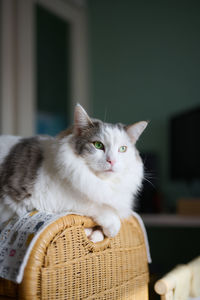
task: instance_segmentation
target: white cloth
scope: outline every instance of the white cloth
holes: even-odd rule
[[[55,214],[44,212],[30,212],[21,217],[16,217],[0,225],[0,277],[10,280],[17,283],[21,283],[23,278],[24,270],[28,260],[31,251],[38,237],[47,226],[62,216],[69,214],[75,214],[72,212],[61,214]],[[133,215],[138,221],[144,233],[145,240],[148,260],[149,264],[151,261],[146,231],[142,220],[137,213],[133,213]]]
[[[145,245],[146,245],[147,257],[148,263],[152,263],[151,255],[150,253],[150,249],[149,245],[148,238],[144,223],[142,219],[138,213],[134,212],[132,214],[138,221],[143,231],[144,235]]]

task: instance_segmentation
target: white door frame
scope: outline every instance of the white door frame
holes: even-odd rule
[[[0,119],[1,117],[1,130],[3,134],[18,134],[24,136],[34,135],[36,126],[35,122],[36,104],[36,87],[35,40],[34,7],[37,3],[60,17],[69,23],[71,30],[70,34],[71,40],[70,44],[71,60],[71,119],[73,112],[73,108],[76,102],[81,103],[87,110],[89,109],[88,62],[88,53],[87,10],[85,5],[78,6],[72,5],[66,1],[60,0],[2,0],[2,43],[1,60],[2,72],[1,77],[2,83]]]

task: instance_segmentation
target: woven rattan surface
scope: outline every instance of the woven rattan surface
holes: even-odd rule
[[[95,244],[88,240],[84,231],[84,227],[91,227],[96,226],[90,218],[74,215],[69,215],[59,219],[46,228],[40,236],[35,245],[31,253],[25,272],[23,282],[19,286],[4,280],[0,280],[0,295],[15,297],[9,299],[32,300],[52,300],[56,299],[63,300],[95,299],[103,300],[111,299],[115,300],[119,299],[126,300],[148,300],[148,270],[147,257],[143,233],[137,220],[133,217],[122,222],[121,230],[115,238],[111,239],[106,238],[103,242]]]

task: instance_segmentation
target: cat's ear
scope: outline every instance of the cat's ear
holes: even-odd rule
[[[130,125],[125,128],[127,133],[128,134],[130,138],[133,143],[137,143],[136,142],[142,133],[145,129],[148,124],[148,122],[146,121],[140,121],[142,122],[138,122],[132,125]]]
[[[75,108],[74,115],[74,133],[79,136],[82,130],[83,129],[89,126],[93,125],[92,120],[91,120],[86,112],[80,104],[77,104]]]

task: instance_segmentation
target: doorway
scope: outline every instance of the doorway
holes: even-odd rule
[[[70,69],[70,26],[68,22],[60,18],[56,15],[39,5],[36,5],[35,9],[36,27],[36,105],[36,134],[46,134],[55,135],[66,128],[70,122],[70,76],[71,78]]]
[[[55,135],[61,130],[66,128],[72,122],[74,106],[78,101],[86,110],[90,112],[89,106],[88,47],[87,9],[86,0],[77,1],[49,0],[1,0],[1,13],[2,25],[0,29],[1,83],[1,101],[0,120],[1,134],[11,134],[23,136],[29,136],[40,133]]]

